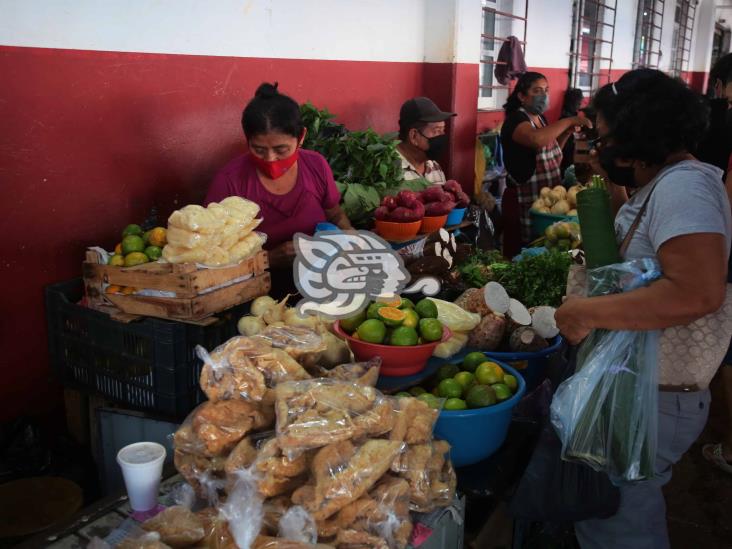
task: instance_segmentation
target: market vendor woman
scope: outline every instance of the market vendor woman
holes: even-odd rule
[[[265,248],[269,253],[270,265],[273,271],[273,289],[277,289],[276,271],[282,271],[282,280],[292,279],[292,264],[294,257],[293,235],[298,232],[313,234],[316,224],[327,221],[343,229],[352,229],[350,222],[339,206],[340,196],[328,163],[319,153],[301,148],[306,131],[301,120],[299,105],[291,98],[278,92],[276,84],[263,83],[243,111],[242,125],[249,152],[230,161],[216,176],[207,194],[205,203],[217,202],[228,196],[240,196],[260,205],[262,222],[257,230],[267,234]]]
[[[550,125],[543,115],[549,106],[549,85],[545,76],[536,72],[527,72],[521,76],[504,106],[505,118],[501,133],[505,167],[508,173],[508,188],[503,198],[504,212],[504,252],[511,257],[519,252],[522,244],[528,244],[531,238],[529,210],[532,204],[538,197],[541,187],[553,187],[562,183],[561,165],[562,161],[562,148],[576,126],[593,126],[587,118],[576,116],[562,119]]]

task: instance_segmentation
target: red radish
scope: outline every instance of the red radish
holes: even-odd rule
[[[421,220],[424,217],[425,213],[425,206],[422,202],[417,201],[412,209],[414,212],[416,217]]]
[[[436,186],[429,187],[422,192],[422,198],[425,203],[441,202],[445,193],[440,186],[434,185]]]
[[[454,194],[456,194],[460,192],[462,192],[462,188],[460,184],[455,180],[448,180],[444,185],[444,189]]]
[[[390,217],[392,221],[397,222],[408,222],[419,221],[414,211],[405,207],[398,207],[390,213]]]
[[[470,200],[469,196],[465,193],[461,191],[461,192],[457,193],[456,198],[456,204],[458,208],[465,208],[469,205],[470,201]]]
[[[403,190],[398,193],[396,199],[397,205],[403,207],[408,208],[412,208],[415,202],[417,202],[417,193],[407,190]]]
[[[393,196],[386,196],[382,201],[381,206],[386,206],[389,210],[389,211],[393,210],[398,206],[396,198]]]
[[[376,209],[374,213],[375,219],[382,221],[388,221],[390,218],[390,213],[388,207],[384,206],[381,206]]]
[[[433,202],[425,205],[425,216],[438,216],[447,215],[453,209],[455,204],[452,202]]]
[[[446,192],[445,195],[446,199],[452,202],[457,202],[456,197],[456,195],[451,192]],[[443,202],[447,200],[442,200]]]

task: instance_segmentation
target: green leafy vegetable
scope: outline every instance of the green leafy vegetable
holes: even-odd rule
[[[567,252],[556,250],[548,250],[547,252],[525,258],[520,261],[513,262],[498,270],[491,266],[495,280],[503,285],[510,296],[518,300],[528,308],[543,305],[557,307],[561,305],[566,289],[566,284],[571,258]]]
[[[481,287],[491,280],[494,280],[493,271],[493,267],[507,262],[499,251],[495,250],[487,251],[477,250],[469,257],[466,262],[458,266],[457,269],[465,283],[475,287]]]

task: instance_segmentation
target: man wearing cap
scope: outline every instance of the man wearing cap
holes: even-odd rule
[[[422,178],[433,184],[443,185],[446,181],[446,177],[442,169],[435,159],[443,152],[449,140],[445,132],[446,120],[456,115],[456,113],[441,111],[428,97],[418,97],[406,101],[400,109],[399,130],[399,136],[401,143],[396,147],[401,158],[404,180],[411,180]]]

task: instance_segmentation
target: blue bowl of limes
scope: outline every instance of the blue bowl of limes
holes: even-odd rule
[[[492,391],[499,394],[492,404],[490,396],[482,404],[480,391],[473,391],[478,394],[472,403],[468,397],[468,406],[474,406],[466,409],[443,409],[440,413],[434,429],[435,438],[446,440],[451,444],[451,460],[456,468],[474,464],[488,458],[501,447],[507,436],[513,410],[525,393],[526,383],[519,372],[507,364],[493,359],[485,359],[499,368],[493,367],[499,385],[505,385],[499,371],[503,371],[503,376],[512,376],[511,385],[515,382],[515,388],[509,396],[503,387]],[[482,387],[495,387],[495,385],[478,385]]]

